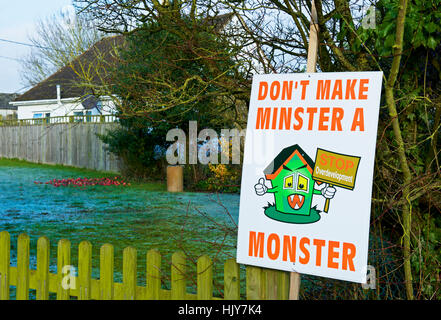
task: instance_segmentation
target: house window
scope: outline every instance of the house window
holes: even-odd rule
[[[43,122],[43,113],[34,113],[32,118],[36,120],[33,120],[33,124],[42,124]]]
[[[284,184],[283,189],[294,189],[294,185],[295,175],[291,175],[289,176],[284,178]]]
[[[306,192],[306,194],[309,190],[309,178],[299,173],[296,173],[291,175],[284,178],[284,182],[283,189],[292,189],[297,191],[298,192]]]
[[[48,125],[50,122],[50,113],[45,113],[45,121]]]
[[[92,111],[86,111],[86,122],[90,122],[92,121],[92,117],[91,117],[92,115]]]
[[[309,178],[308,178],[303,175],[299,173],[298,172],[297,187],[296,189],[297,191],[308,192],[309,188]]]
[[[74,121],[77,122],[83,122],[83,112],[81,111],[77,111],[79,112],[74,112]]]

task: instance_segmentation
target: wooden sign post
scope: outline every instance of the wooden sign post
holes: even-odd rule
[[[318,36],[319,28],[318,21],[317,12],[314,0],[311,3],[311,15],[310,30],[307,60],[306,73],[312,73],[316,72],[317,55],[318,47]],[[300,273],[292,272],[290,275],[290,279],[289,300],[298,300],[301,281]]]

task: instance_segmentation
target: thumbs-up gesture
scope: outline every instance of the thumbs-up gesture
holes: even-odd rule
[[[265,180],[264,178],[260,178],[257,184],[254,186],[256,194],[260,196],[264,195],[267,191],[268,188],[265,185]]]

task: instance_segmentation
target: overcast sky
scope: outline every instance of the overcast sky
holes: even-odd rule
[[[0,39],[29,43],[28,36],[34,32],[36,22],[40,19],[50,16],[62,10],[67,10],[73,1],[70,0],[1,0],[0,21]],[[20,59],[30,51],[30,47],[10,43],[0,40],[0,93],[4,93],[23,92],[24,88],[20,80],[20,63],[13,59]]]

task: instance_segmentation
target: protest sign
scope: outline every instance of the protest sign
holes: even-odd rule
[[[382,79],[382,72],[346,72],[342,73],[313,73],[256,75],[253,80],[245,147],[241,189],[237,259],[239,263],[364,283],[366,278],[371,200],[376,139]]]

